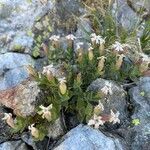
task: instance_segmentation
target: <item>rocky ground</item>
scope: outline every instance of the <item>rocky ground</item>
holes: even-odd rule
[[[86,8],[81,4],[81,0],[22,0],[18,0],[14,1],[10,0],[1,0],[0,3],[0,150],[49,150],[132,150],[150,150],[150,79],[149,75],[139,78],[137,82],[124,85],[119,84],[113,81],[109,81],[112,85],[112,95],[107,97],[107,101],[101,101],[105,107],[106,114],[111,108],[117,109],[120,113],[120,124],[116,124],[114,125],[108,124],[98,130],[93,129],[86,125],[76,123],[73,118],[68,119],[71,123],[71,130],[67,131],[61,119],[58,119],[54,125],[49,127],[49,136],[42,141],[38,142],[34,141],[29,133],[25,132],[20,135],[10,133],[10,127],[2,120],[4,112],[12,112],[23,116],[27,116],[33,113],[36,105],[40,100],[39,95],[40,91],[35,81],[32,81],[29,77],[26,67],[31,65],[40,70],[47,62],[43,51],[39,45],[53,34],[59,34],[63,36],[72,33],[80,38],[75,41],[87,38],[86,34],[82,28],[83,26],[88,32],[92,32],[91,21],[83,16],[88,13]],[[119,24],[128,30],[132,30],[140,16],[129,5],[125,0],[118,0],[119,9],[116,17]],[[106,84],[107,80],[99,78],[88,87],[91,91],[99,90]],[[132,6],[137,9],[143,5],[142,0],[132,0]],[[147,0],[142,7],[150,11],[150,1]],[[66,49],[66,42],[63,38],[61,44],[62,49]],[[116,6],[114,2],[113,11]],[[79,18],[76,21],[75,16]]]

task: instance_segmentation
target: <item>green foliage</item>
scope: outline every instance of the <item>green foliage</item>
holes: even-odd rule
[[[143,34],[141,38],[141,44],[142,48],[145,53],[150,54],[150,21],[148,21],[150,20],[146,21]]]
[[[132,123],[134,126],[140,125],[140,120],[138,119],[134,119],[133,118]]]
[[[138,66],[129,60],[128,62],[124,57],[121,65],[119,69],[116,68],[117,58],[119,54],[114,53],[110,47],[117,39],[121,42],[125,42],[128,35],[126,31],[121,28],[116,27],[116,23],[109,13],[105,13],[105,15],[102,15],[94,11],[92,15],[93,19],[92,21],[95,31],[105,38],[106,42],[105,47],[105,53],[104,55],[106,58],[102,72],[101,74],[98,70],[99,61],[97,58],[101,56],[98,45],[93,45],[94,50],[92,50],[94,57],[91,61],[89,58],[88,51],[82,51],[82,58],[79,62],[79,54],[74,52],[73,48],[68,48],[65,51],[59,48],[60,47],[55,48],[50,45],[47,46],[49,47],[47,56],[49,65],[52,63],[57,66],[61,64],[61,69],[63,70],[63,74],[66,78],[65,86],[67,87],[66,91],[62,94],[58,77],[54,76],[49,76],[46,74],[39,73],[35,78],[38,83],[41,90],[45,95],[44,100],[37,106],[36,110],[35,115],[24,118],[18,117],[16,118],[17,122],[16,125],[15,132],[21,132],[26,129],[30,125],[34,123],[39,132],[39,136],[37,140],[42,140],[47,134],[47,130],[49,125],[53,124],[63,113],[71,113],[75,114],[80,122],[83,123],[87,122],[93,116],[93,112],[94,106],[102,98],[100,94],[96,92],[88,91],[88,86],[95,80],[100,77],[106,79],[114,80],[118,82],[124,82],[124,80],[135,80],[142,74],[140,74]],[[41,105],[47,107],[52,104],[52,109],[48,111],[51,115],[51,121],[49,121],[37,112],[41,111],[39,107]],[[43,38],[40,34],[36,38],[36,45],[33,51],[33,56],[37,58],[40,54],[40,51],[39,51]],[[140,123],[135,118],[132,122],[133,124],[137,125]],[[148,39],[143,37],[143,40],[145,41]],[[44,35],[48,36],[45,31]],[[146,45],[142,45],[143,47]]]
[[[40,49],[37,45],[33,50],[32,53],[33,57],[37,58],[38,57],[40,56]]]

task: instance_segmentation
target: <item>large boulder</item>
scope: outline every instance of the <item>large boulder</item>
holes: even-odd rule
[[[29,65],[34,66],[34,61],[29,55],[25,55],[16,53],[7,53],[5,54],[1,54],[0,57],[0,90],[5,90],[9,88],[11,88],[17,85],[29,77],[29,75],[26,68]]]
[[[127,3],[127,1],[125,0],[117,0],[116,3],[113,4],[112,15],[113,13],[114,18],[116,18],[117,22],[124,28],[127,30],[131,30],[134,29],[135,26],[139,20],[139,18],[136,13],[137,12],[135,12],[131,9]]]
[[[0,150],[17,150],[15,149],[22,150],[29,150],[29,149],[25,143],[24,143],[20,140],[18,141],[13,141],[5,142],[1,144],[0,145]]]
[[[1,0],[0,3],[0,40],[0,46],[1,50],[0,53],[4,53],[11,50],[12,51],[20,51],[25,50],[23,51],[29,52],[33,44],[34,40],[34,36],[32,32],[32,29],[35,23],[38,19],[42,17],[54,7],[54,1],[48,0],[47,3],[42,3],[42,1],[38,0],[19,0],[15,1],[9,0]]]
[[[97,130],[95,130],[87,126],[80,125],[73,129],[64,136],[57,145],[53,150],[95,150],[102,150],[100,149],[107,150],[127,150],[127,147],[117,138],[113,136],[110,137]]]
[[[120,123],[122,126],[126,126],[126,124],[128,121],[128,113],[127,108],[126,93],[124,89],[120,85],[115,82],[110,80],[107,80],[100,78],[92,82],[90,86],[89,85],[88,90],[98,92],[103,92],[101,91],[104,87],[108,87],[111,91],[111,93],[105,96],[100,100],[104,107],[103,115],[104,114],[110,114],[110,110],[117,111],[121,114],[119,115]],[[112,126],[107,127],[109,128]]]
[[[10,89],[5,90],[1,91],[0,92],[0,103],[13,110],[15,114],[25,117],[33,114],[35,110],[35,106],[37,105],[37,98],[39,94],[40,90],[38,87],[37,83],[34,81],[26,80],[17,86]]]
[[[131,149],[134,150],[148,150],[150,147],[150,111],[150,77],[143,77],[145,78],[140,78],[140,80],[137,86],[131,89],[130,92],[131,101],[133,104],[135,108],[134,107],[134,112],[132,116],[131,115],[132,120],[135,120],[135,118],[138,122],[139,123],[132,128],[131,129],[134,134],[133,133],[132,142]]]

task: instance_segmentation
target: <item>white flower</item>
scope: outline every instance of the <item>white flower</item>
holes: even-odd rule
[[[81,48],[82,45],[83,47],[83,42],[79,42],[76,44],[77,48],[76,46],[77,50]]]
[[[115,44],[112,45],[112,48],[119,52],[120,51],[124,51],[123,47],[124,49],[124,46],[122,44],[116,41]]]
[[[88,51],[90,51],[94,49],[91,45],[91,43],[89,43],[89,46]]]
[[[150,58],[147,56],[149,55],[141,54],[142,60],[144,62],[150,62]]]
[[[52,108],[52,104],[51,104],[47,107],[45,107],[42,105],[38,107],[42,110],[37,113],[40,115],[42,115],[43,120],[45,118],[49,121],[51,121],[51,111],[50,111]]]
[[[106,82],[105,85],[101,90],[105,95],[109,95],[108,94],[112,95],[113,94],[112,91],[112,84],[108,82]]]
[[[4,113],[4,118],[3,116],[2,120],[6,120],[11,118],[12,116],[12,114],[10,113]]]
[[[63,94],[64,95],[67,91],[67,87],[66,82],[67,82],[65,78],[65,77],[61,78],[58,79],[59,83],[59,89],[62,95]]]
[[[49,38],[49,39],[53,41],[57,41],[61,38],[60,37],[59,35],[54,35]]]
[[[111,113],[109,121],[110,122],[114,123],[112,124],[120,123],[120,121],[118,117],[119,117],[120,113],[117,111],[116,115],[111,109]]]
[[[99,104],[94,107],[94,113],[95,115],[99,115],[103,110],[104,112],[104,107],[100,100],[99,99]]]
[[[91,41],[96,43],[97,44],[101,44],[99,45],[105,44],[105,39],[103,39],[99,34],[98,36],[94,33],[92,33],[91,36]]]
[[[43,67],[42,75],[43,74],[47,74],[47,72],[51,71],[53,74],[55,71],[55,69],[52,63],[51,65],[50,65]]]
[[[72,34],[70,34],[66,36],[67,41],[68,40],[72,40],[72,41],[77,38]]]
[[[13,117],[12,119],[12,114],[10,113],[4,113],[4,118],[3,116],[2,120],[5,120],[8,125],[13,128],[15,127]]]
[[[32,137],[33,135],[36,139],[37,138],[39,137],[39,133],[38,129],[34,127],[34,124],[33,124],[27,128],[31,131]]]
[[[100,125],[102,125],[106,122],[104,121],[103,121],[101,116],[98,116],[94,114],[93,119],[89,120],[88,125],[90,126],[94,126],[94,128],[98,129]]]
[[[99,99],[99,104],[97,106],[102,110],[100,111],[104,111],[104,107],[100,100]]]
[[[63,77],[58,79],[59,83],[66,83],[66,79],[67,78]]]

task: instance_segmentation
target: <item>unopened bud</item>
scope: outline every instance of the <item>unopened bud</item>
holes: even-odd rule
[[[60,93],[64,95],[67,91],[67,87],[65,78],[61,78],[57,80],[59,80],[59,87]]]
[[[77,76],[77,82],[80,83],[81,83],[81,77],[82,77],[81,73],[78,73]]]
[[[48,50],[49,50],[47,45],[45,43],[41,43],[43,44],[41,45],[43,49],[45,54],[48,55]]]
[[[29,73],[30,76],[35,77],[37,76],[37,73],[34,68],[30,65],[29,64],[26,68],[28,73]]]
[[[35,125],[33,123],[32,125],[27,128],[31,131],[31,135],[35,138],[39,138],[39,130],[33,126]]]
[[[5,120],[8,125],[13,128],[15,128],[14,121],[12,117],[12,114],[10,113],[4,113],[4,118],[1,119],[4,120]]]
[[[139,71],[142,73],[148,70],[149,69],[149,65],[150,63],[148,62],[142,62],[139,67]]]
[[[52,72],[48,70],[46,74],[48,80],[51,81],[54,79],[53,73]]]
[[[104,67],[104,65],[106,57],[102,56],[98,58],[99,60],[98,65],[98,69],[99,73],[101,73]]]
[[[65,95],[64,94],[66,93],[67,89],[66,83],[60,83],[59,87],[61,94]]]
[[[105,51],[104,52],[105,47],[103,42],[101,45],[100,43],[99,50],[100,55],[104,55]]]
[[[89,60],[92,61],[94,57],[93,50],[89,50],[88,53]]]
[[[118,56],[120,57],[117,58],[116,65],[116,70],[119,70],[120,69],[123,62],[123,58],[126,57],[122,54]]]

